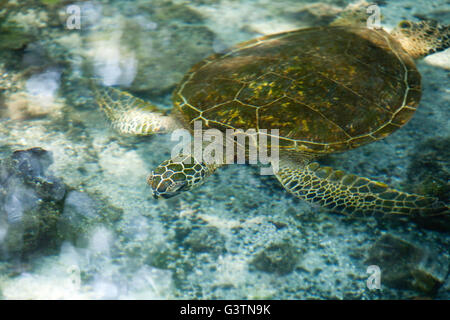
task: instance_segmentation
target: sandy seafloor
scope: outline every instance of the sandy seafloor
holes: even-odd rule
[[[430,225],[405,219],[353,218],[314,207],[289,195],[272,176],[260,177],[258,167],[236,165],[221,169],[199,188],[168,200],[153,200],[146,184],[147,173],[171,155],[170,135],[134,138],[121,136],[111,128],[103,115],[94,104],[90,90],[82,79],[97,75],[107,85],[119,85],[166,108],[170,108],[170,92],[190,66],[213,52],[260,35],[326,23],[350,2],[345,0],[326,0],[317,5],[312,1],[283,0],[113,1],[78,1],[83,17],[80,31],[64,29],[65,9],[72,1],[21,1],[1,0],[0,83],[1,89],[0,158],[8,158],[13,151],[39,147],[52,152],[53,160],[48,173],[62,180],[66,189],[65,197],[57,202],[56,222],[48,231],[35,221],[30,228],[39,232],[33,241],[6,242],[15,230],[7,218],[9,209],[27,216],[24,204],[2,200],[0,212],[0,297],[4,299],[373,299],[450,298],[450,240],[448,219]],[[418,67],[423,77],[423,97],[415,117],[401,129],[384,140],[322,160],[334,167],[382,181],[400,189],[419,192],[424,179],[440,185],[435,193],[448,201],[450,118],[450,49],[419,61]],[[385,28],[392,29],[401,19],[433,18],[450,25],[450,5],[448,1],[383,0],[379,2]],[[366,285],[368,265],[381,264],[381,290],[369,290]],[[19,33],[18,40],[6,41],[6,27]],[[21,236],[30,238],[26,229]],[[40,208],[46,212],[44,200]]]

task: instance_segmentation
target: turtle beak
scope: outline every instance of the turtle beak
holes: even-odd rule
[[[152,194],[153,198],[157,200],[158,198],[159,200],[159,194],[155,193],[157,192],[152,192]]]
[[[157,200],[162,198],[167,199],[171,198],[172,197],[177,194],[163,193],[158,193],[160,192],[153,191],[152,194],[153,198]]]
[[[159,196],[165,199],[168,199],[174,196],[176,194],[162,194]]]

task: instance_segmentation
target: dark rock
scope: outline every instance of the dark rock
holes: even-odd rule
[[[0,222],[2,235],[0,239],[0,257],[7,258],[17,258],[33,252],[38,248],[49,248],[57,242],[56,223],[59,217],[66,187],[58,178],[48,175],[46,171],[53,161],[51,153],[41,148],[31,148],[33,149],[15,151],[10,157],[0,161]]]
[[[49,152],[41,148],[31,148],[33,149],[15,151],[11,157],[11,158],[3,162],[6,167],[4,176],[6,180],[4,182],[12,175],[23,180],[24,183],[32,187],[41,199],[59,201],[63,199],[65,194],[65,186],[60,179],[47,174],[46,172],[48,168],[53,162],[52,154]]]
[[[21,28],[13,25],[8,27],[2,25],[0,28],[0,50],[18,50],[26,47],[26,45],[34,40],[34,37]]]
[[[63,199],[66,193],[66,190],[65,186],[60,179],[52,176],[48,176],[44,179],[36,179],[36,191],[40,197],[47,200],[60,201]]]
[[[432,253],[425,249],[391,235],[383,235],[369,250],[369,256],[365,263],[372,265],[378,265],[381,270],[381,285],[386,285],[394,288],[406,290],[414,290],[429,294],[435,293],[443,282],[449,269],[448,261],[440,262],[442,255]]]
[[[23,220],[23,215],[25,211],[36,209],[39,205],[39,199],[35,191],[31,188],[27,186],[20,185],[20,183],[11,179],[11,180],[15,181],[9,184],[9,191],[6,196],[3,205],[3,209],[6,214],[7,219],[7,223],[11,225],[20,224]]]
[[[31,180],[36,178],[43,177],[47,168],[52,164],[53,160],[51,153],[41,148],[33,148],[26,150],[20,150],[16,151],[12,154],[11,159],[14,160],[13,165],[14,168],[28,179]]]
[[[445,138],[431,138],[420,144],[417,149],[418,151],[411,156],[411,161],[408,167],[407,180],[407,184],[406,189],[411,192],[437,198],[442,202],[448,205],[450,202],[450,163],[448,160],[450,157],[450,150],[448,147],[450,144],[450,137]],[[426,228],[441,231],[450,231],[450,213],[448,212],[440,216],[428,217],[418,217],[414,218],[415,222]]]
[[[450,300],[450,273],[447,277],[446,281],[444,283],[440,288],[437,294],[436,298],[439,299],[446,300]]]
[[[183,242],[186,247],[191,249],[195,252],[215,252],[217,253],[225,251],[224,242],[225,244],[225,240],[216,227],[194,227],[191,231],[186,237]]]
[[[299,254],[295,246],[293,246],[291,242],[286,241],[279,243],[273,243],[265,248],[255,256],[251,263],[251,265],[255,267],[258,270],[271,273],[276,273],[282,275],[290,273],[293,271],[296,265],[299,258]]]
[[[61,216],[58,222],[58,230],[60,234],[63,234],[65,239],[69,240],[75,244],[82,247],[87,245],[88,241],[87,235],[92,227],[97,224],[100,218],[98,211],[98,207],[94,200],[87,194],[79,191],[70,191],[67,195],[64,204],[64,208]]]
[[[450,203],[450,186],[449,182],[450,178],[450,164],[448,160],[450,157],[450,150],[448,147],[450,144],[450,137],[445,138],[435,138],[429,139],[419,145],[416,153],[411,156],[411,161],[408,168],[407,181],[411,190],[417,193],[436,197],[446,203]]]

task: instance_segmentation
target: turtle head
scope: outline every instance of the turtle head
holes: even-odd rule
[[[163,178],[162,175],[152,172],[149,176],[147,180],[148,184],[150,185],[152,190],[152,194],[155,199],[165,198],[166,199],[170,198],[180,193],[182,190],[189,190],[187,180],[181,181],[174,181],[170,178]]]
[[[190,190],[194,186],[199,185],[203,182],[203,178],[214,172],[209,167],[197,161],[191,156],[178,156],[172,159],[167,160],[162,163],[151,173],[147,179],[147,183],[151,186],[153,196],[155,199],[166,198],[164,199],[170,198],[184,191]]]
[[[170,198],[180,193],[181,191],[190,189],[189,180],[187,176],[183,172],[183,166],[178,163],[174,163],[170,160],[167,160],[160,165],[151,173],[147,179],[147,183],[151,186],[153,196],[155,199],[164,198]]]
[[[420,58],[433,53],[444,50],[450,46],[450,25],[442,25],[433,20],[425,20],[418,22],[414,22],[405,20],[400,22],[396,28],[392,30],[391,34],[396,40],[400,42],[404,50],[414,58]]]

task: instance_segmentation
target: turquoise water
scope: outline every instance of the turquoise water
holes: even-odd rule
[[[261,176],[257,166],[235,165],[221,168],[200,187],[166,200],[154,200],[145,179],[153,169],[170,156],[173,144],[169,134],[140,137],[121,135],[113,129],[96,104],[88,79],[97,78],[103,85],[119,87],[164,109],[171,109],[171,93],[192,65],[213,53],[220,53],[230,46],[259,36],[295,29],[329,24],[350,1],[161,1],[29,1],[2,1],[0,15],[0,155],[2,159],[0,173],[0,297],[4,299],[400,299],[423,297],[441,299],[450,298],[449,266],[449,221],[446,217],[423,219],[378,216],[361,218],[330,212],[290,196],[273,176]],[[324,164],[383,182],[401,190],[435,196],[449,203],[449,86],[450,54],[448,50],[427,57],[416,64],[422,76],[423,93],[419,108],[409,123],[388,138],[342,154],[336,154],[320,160]],[[390,30],[401,20],[435,19],[444,24],[450,24],[450,6],[444,1],[402,1],[380,1],[383,28]],[[370,290],[367,285],[369,265],[379,265],[381,272],[381,289]]]

